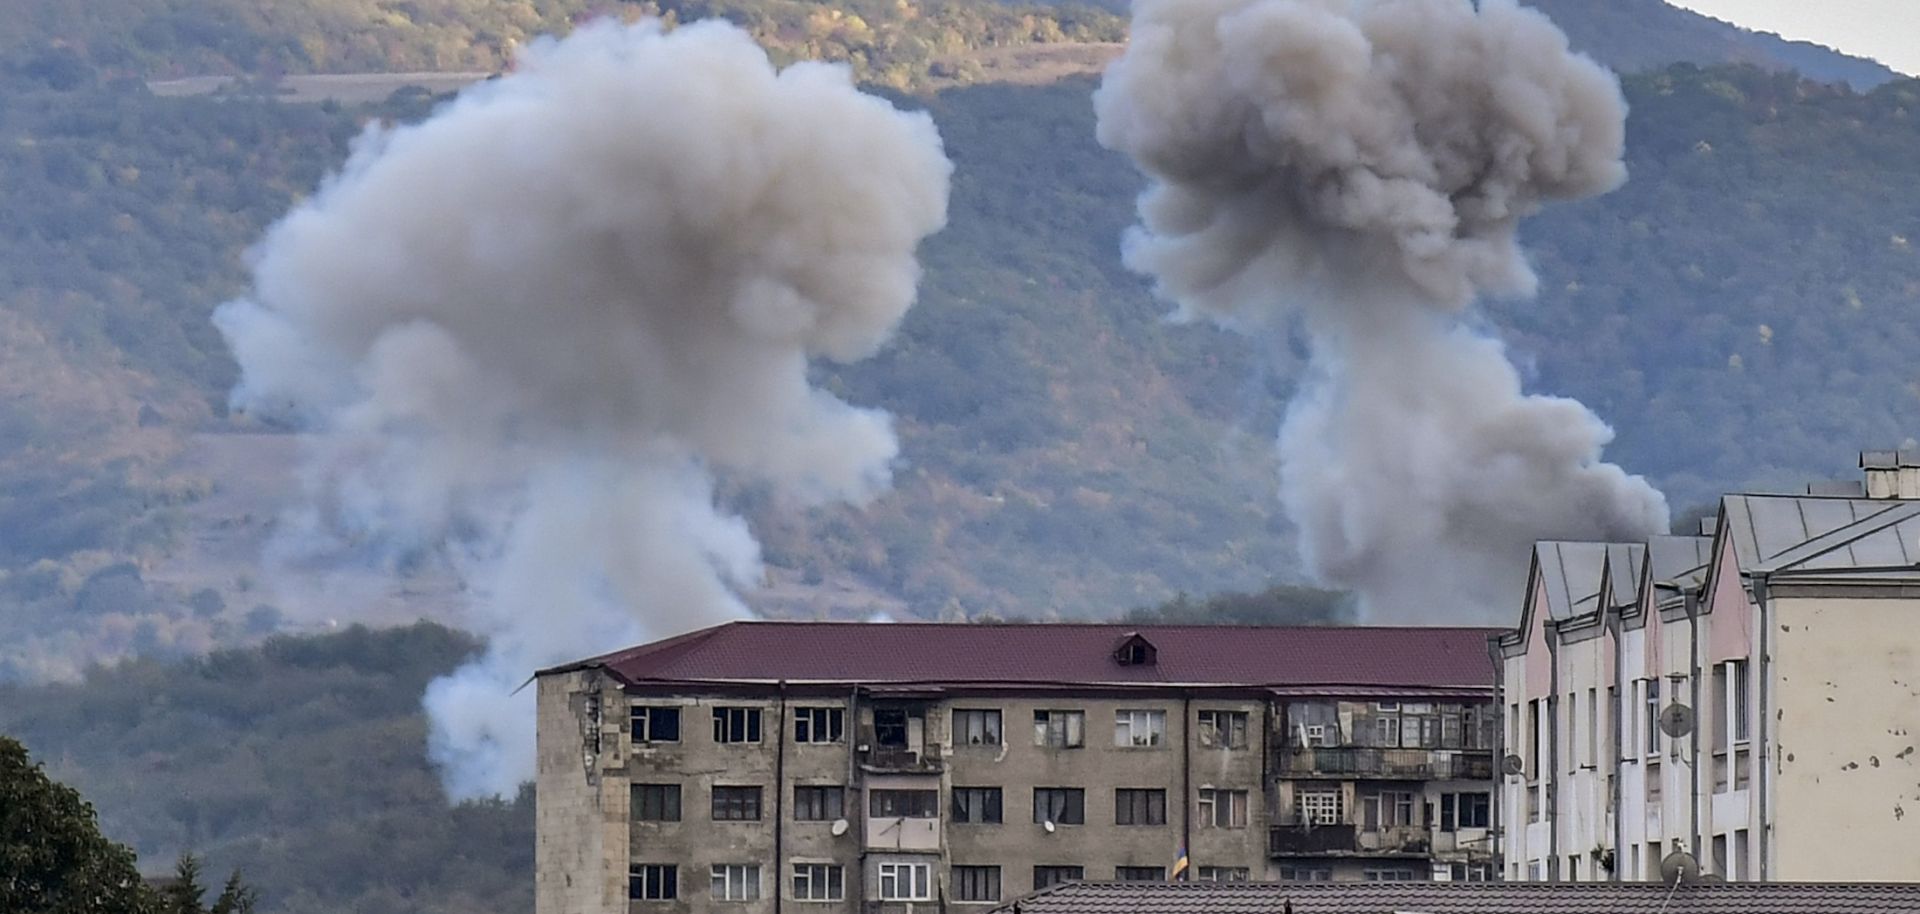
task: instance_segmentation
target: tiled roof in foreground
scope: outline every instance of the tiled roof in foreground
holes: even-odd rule
[[[1056,886],[994,910],[996,914],[1224,914],[1287,914],[1323,914],[1913,914],[1920,911],[1920,883],[1890,884],[1836,883],[1694,883],[1673,888],[1645,883],[1211,883],[1082,882]]]
[[[1492,692],[1494,677],[1487,641],[1498,629],[1450,627],[1299,627],[1182,625],[865,623],[752,621],[730,623],[560,667],[546,672],[597,667],[630,684],[749,683],[856,683],[873,685],[1132,686],[1176,685],[1341,690],[1416,689]],[[1136,635],[1152,646],[1153,663],[1121,664],[1115,650]]]

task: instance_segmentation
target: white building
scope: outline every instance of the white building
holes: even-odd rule
[[[1691,851],[1707,870],[1730,880],[1920,880],[1920,614],[1920,454],[1863,454],[1866,486],[1816,486],[1810,495],[1734,495],[1724,498],[1707,536],[1659,536],[1643,544],[1541,543],[1535,549],[1520,626],[1498,641],[1505,765],[1499,794],[1503,869],[1508,880],[1637,880],[1657,878],[1660,859],[1673,850]]]

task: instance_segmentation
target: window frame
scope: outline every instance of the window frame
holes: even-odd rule
[[[869,818],[936,819],[940,817],[940,799],[939,790],[886,788],[876,789],[870,787],[867,791],[867,805]]]
[[[1116,866],[1114,880],[1120,882],[1167,882],[1167,875],[1165,866]]]
[[[997,786],[961,786],[951,787],[950,804],[951,812],[950,821],[957,824],[1004,824],[1004,789]],[[966,801],[961,800],[964,794]]]
[[[712,732],[713,742],[718,745],[757,745],[763,741],[763,709],[755,706],[729,705],[719,705],[712,708],[713,727]],[[734,715],[738,715],[737,726]]]
[[[1086,728],[1084,709],[1038,709],[1033,712],[1035,728],[1034,746],[1055,749],[1080,749],[1086,746],[1085,734]]]
[[[882,861],[877,864],[876,887],[879,901],[898,902],[920,902],[933,900],[931,872],[931,864],[899,861]],[[900,882],[903,872],[907,880],[907,894],[900,894]]]
[[[1085,792],[1083,788],[1071,787],[1033,787],[1033,824],[1052,822],[1055,826],[1067,825],[1085,825]],[[1059,817],[1053,816],[1056,799],[1060,801]]]
[[[1242,883],[1250,881],[1251,867],[1207,866],[1201,866],[1196,868],[1195,880],[1200,882],[1231,883],[1238,882]],[[1223,874],[1227,878],[1221,878]]]
[[[794,784],[793,789],[794,821],[832,821],[845,818],[845,789],[843,785],[824,785]],[[817,811],[822,814],[816,816],[810,814]],[[807,794],[803,800],[803,790]],[[803,816],[803,812],[810,813]]]
[[[976,746],[999,746],[1005,743],[1004,716],[1000,708],[959,708],[953,710],[951,720],[952,742],[955,747]],[[975,722],[981,738],[977,741],[971,738]]]
[[[968,865],[956,864],[951,867],[951,880],[955,901],[965,903],[992,903],[1001,901],[1003,890],[1002,872],[1000,865]],[[985,891],[990,884],[990,893]],[[978,893],[982,897],[972,897]]]
[[[657,902],[678,900],[677,864],[636,862],[629,865],[628,901],[633,902]]]
[[[629,722],[630,740],[635,745],[677,744],[681,739],[682,708],[674,705],[635,704],[630,706]],[[668,738],[654,735],[661,728],[660,722],[671,720],[672,735]]]
[[[631,783],[629,792],[630,806],[629,814],[632,821],[647,822],[681,822],[683,813],[682,800],[682,785],[675,783]],[[650,807],[657,807],[659,814],[649,816],[641,813]],[[650,803],[645,799],[650,792],[658,797]]]
[[[1126,827],[1158,827],[1167,825],[1167,813],[1166,804],[1167,792],[1165,788],[1114,788],[1114,825]]]
[[[1076,865],[1034,865],[1033,870],[1033,889],[1036,891],[1066,882],[1085,881],[1085,867]],[[1043,874],[1050,878],[1043,881]]]
[[[1297,789],[1294,796],[1297,825],[1338,825],[1346,822],[1345,792],[1338,787],[1330,788]]]
[[[1202,709],[1196,713],[1197,742],[1201,747],[1228,750],[1241,750],[1247,748],[1247,741],[1250,724],[1249,712],[1226,709]],[[1222,732],[1227,736],[1221,740]]]
[[[1167,743],[1166,713],[1165,709],[1141,708],[1122,708],[1115,711],[1114,747],[1126,749],[1163,749]],[[1145,733],[1138,732],[1144,727]]]
[[[845,738],[845,708],[836,706],[798,706],[793,709],[793,739],[797,745],[826,745],[842,743]]]
[[[713,822],[756,822],[762,820],[764,808],[764,791],[762,785],[713,785],[710,790],[710,817]],[[722,815],[723,811],[730,814]]]
[[[1200,828],[1243,829],[1250,827],[1250,793],[1247,789],[1203,787],[1199,789],[1195,805]],[[1219,824],[1223,806],[1219,801],[1224,797],[1228,801],[1224,806],[1227,824]]]
[[[842,902],[846,900],[845,883],[845,868],[843,864],[823,862],[792,862],[790,873],[790,897],[797,902]]]
[[[746,903],[760,900],[763,894],[761,884],[761,866],[757,863],[717,863],[711,865],[709,887],[711,901],[730,903]],[[739,889],[740,897],[735,897],[735,888]],[[736,874],[739,878],[737,886],[734,878]]]

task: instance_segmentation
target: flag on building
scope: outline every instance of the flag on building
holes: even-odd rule
[[[1177,881],[1183,879],[1190,864],[1189,856],[1184,843],[1179,850],[1178,855],[1169,873],[1169,881]]]

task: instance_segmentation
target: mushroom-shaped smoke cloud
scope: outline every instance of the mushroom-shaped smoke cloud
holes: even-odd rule
[[[736,590],[758,580],[759,549],[743,521],[715,508],[713,472],[808,499],[864,501],[886,486],[897,445],[887,415],[850,406],[807,382],[810,358],[861,359],[888,338],[915,296],[918,242],[944,224],[950,168],[931,120],[856,91],[845,68],[803,63],[779,71],[741,30],[719,22],[675,29],[605,22],[527,49],[514,73],[471,89],[420,125],[368,131],[339,175],[272,229],[256,252],[253,292],[215,315],[242,369],[236,405],[297,420],[309,427],[310,532],[384,548],[388,555],[435,548],[452,556],[472,594],[466,623],[490,639],[484,657],[430,686],[431,750],[455,798],[511,793],[532,773],[531,691],[508,697],[535,668],[745,614]]]
[[[1613,76],[1580,54],[1546,17],[1506,0],[1267,0],[1136,0],[1130,44],[1095,95],[1101,143],[1129,155],[1151,180],[1124,248],[1127,265],[1151,276],[1184,318],[1206,317],[1256,335],[1307,331],[1308,373],[1281,429],[1282,499],[1301,532],[1304,558],[1322,581],[1355,589],[1374,620],[1507,621],[1535,538],[1637,538],[1665,528],[1665,498],[1599,457],[1612,431],[1576,401],[1527,395],[1498,342],[1473,332],[1462,318],[1476,297],[1531,294],[1537,282],[1515,239],[1517,223],[1546,203],[1606,193],[1623,182],[1625,105]]]

